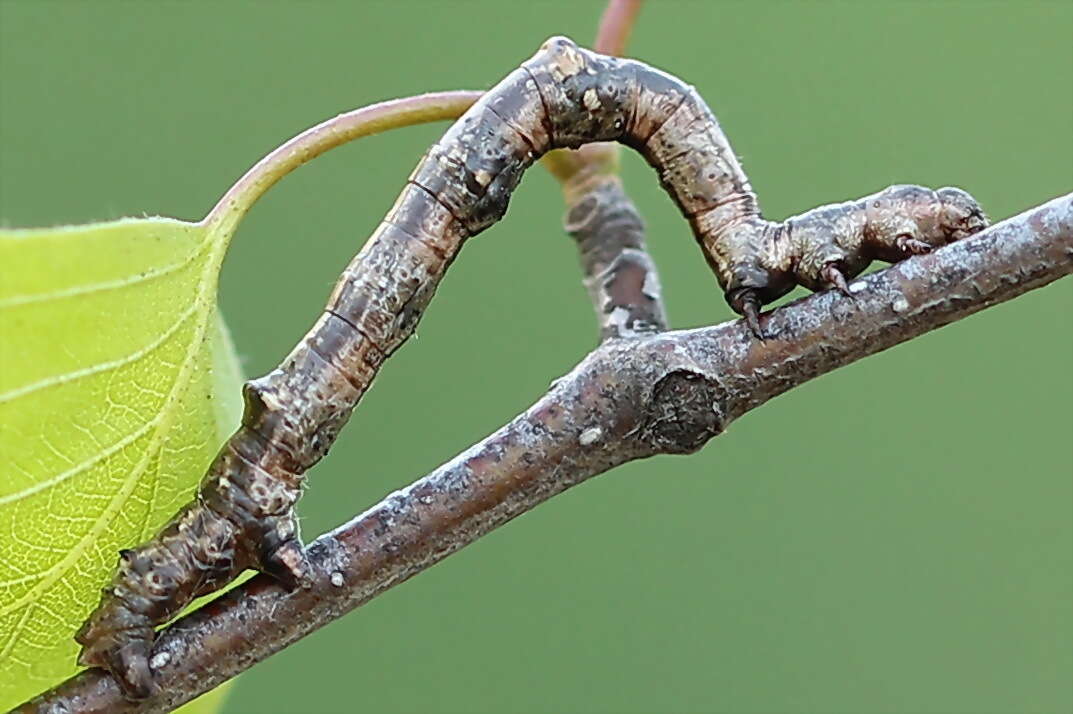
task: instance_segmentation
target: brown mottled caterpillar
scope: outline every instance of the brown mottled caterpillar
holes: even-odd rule
[[[614,140],[637,149],[658,172],[660,180],[688,220],[732,306],[759,335],[758,308],[800,284],[812,288],[841,287],[875,258],[894,261],[982,229],[986,222],[974,200],[957,189],[932,190],[907,186],[894,187],[859,201],[820,208],[778,224],[763,219],[747,179],[712,113],[690,85],[639,62],[612,58],[583,50],[567,39],[554,38],[467,111],[426,154],[376,232],[342,274],[319,320],[276,370],[246,384],[244,421],[209,468],[196,498],[150,542],[121,554],[119,569],[97,609],[76,636],[83,647],[80,663],[110,669],[131,697],[146,697],[154,690],[149,658],[156,627],[171,618],[195,597],[217,589],[248,567],[270,574],[292,589],[309,578],[294,512],[304,472],[323,457],[386,358],[408,338],[462,243],[500,219],[523,172],[548,150]]]

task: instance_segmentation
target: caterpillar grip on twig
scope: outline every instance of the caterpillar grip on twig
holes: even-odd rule
[[[759,308],[800,284],[813,289],[841,287],[874,259],[894,261],[975,232],[987,224],[976,202],[961,190],[895,186],[858,201],[819,208],[780,223],[764,220],[747,178],[714,116],[692,86],[642,63],[585,51],[566,38],[552,38],[530,59],[485,94],[425,154],[382,223],[340,277],[321,317],[276,370],[246,384],[243,423],[212,463],[195,498],[152,541],[121,553],[119,568],[97,608],[75,637],[83,646],[80,664],[109,668],[131,698],[147,698],[154,690],[149,658],[157,626],[173,617],[196,596],[214,591],[248,568],[268,573],[292,589],[309,577],[293,509],[306,471],[325,455],[384,361],[409,337],[462,243],[499,220],[524,171],[548,150],[614,140],[636,149],[656,169],[661,183],[687,219],[732,308],[760,335]]]

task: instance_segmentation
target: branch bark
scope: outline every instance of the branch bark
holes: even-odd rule
[[[851,298],[834,291],[819,293],[762,316],[767,341],[757,341],[739,320],[701,329],[606,340],[525,413],[425,477],[392,494],[350,522],[316,540],[309,549],[313,586],[288,593],[268,576],[258,576],[166,629],[156,643],[152,663],[162,692],[149,701],[129,702],[111,676],[99,669],[85,671],[20,707],[17,712],[164,712],[196,697],[568,488],[623,463],[656,454],[695,452],[737,417],[803,382],[1073,273],[1073,193],[1001,222],[974,237],[898,264],[850,284]]]
[[[644,225],[639,213],[625,192],[620,179],[616,174],[597,173],[590,176],[580,174],[564,183],[564,195],[567,205],[563,228],[577,241],[585,285],[595,310],[601,338],[628,337],[667,330],[667,321],[657,269],[645,245]]]

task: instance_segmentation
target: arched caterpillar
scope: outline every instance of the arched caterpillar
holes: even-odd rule
[[[897,186],[856,202],[824,207],[780,223],[763,220],[749,183],[715,118],[698,94],[682,81],[635,61],[614,59],[583,50],[567,39],[555,38],[472,106],[425,155],[375,234],[342,274],[320,319],[274,372],[246,384],[244,421],[209,468],[196,497],[151,542],[121,553],[120,566],[100,605],[76,636],[83,647],[80,663],[109,668],[132,697],[148,697],[154,686],[148,660],[156,626],[172,617],[197,596],[217,589],[248,567],[269,573],[288,587],[300,586],[308,576],[293,509],[305,471],[323,457],[383,363],[409,336],[463,242],[500,219],[523,172],[546,151],[598,141],[618,141],[638,150],[658,172],[661,182],[687,218],[730,303],[759,335],[759,308],[799,284],[812,288],[841,287],[874,259],[896,260],[972,233],[987,223],[973,198],[958,190]]]

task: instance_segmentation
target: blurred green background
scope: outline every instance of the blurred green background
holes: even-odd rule
[[[743,419],[697,455],[635,462],[567,493],[243,675],[224,709],[230,712],[599,712],[1058,712],[1073,709],[1073,285],[1069,279],[799,388]],[[420,90],[488,87],[556,33],[590,43],[603,2],[79,3],[2,1],[0,9],[0,221],[11,227],[81,222],[148,213],[198,219],[251,163],[293,133],[345,109]],[[777,218],[901,182],[963,186],[998,219],[1073,189],[1073,6],[1068,2],[653,2],[643,10],[630,53],[687,79],[706,97],[739,152],[768,215]],[[532,402],[594,344],[595,331],[570,240],[561,233],[558,186],[539,168],[527,176],[505,221],[467,245],[412,341],[392,360],[328,459],[316,468],[301,508],[307,537],[329,529],[478,440]],[[418,157],[444,126],[406,130],[339,149],[284,180],[248,217],[225,264],[221,301],[249,375],[270,370],[316,316],[335,276],[384,214]],[[645,216],[676,328],[714,323],[731,317],[683,221],[639,158],[628,156],[627,183]]]

